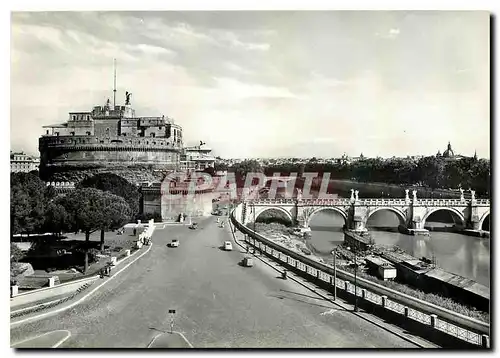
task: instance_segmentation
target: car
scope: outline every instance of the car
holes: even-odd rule
[[[249,256],[246,256],[243,260],[243,265],[247,267],[252,267],[253,265],[253,258]]]
[[[198,228],[198,223],[195,222],[193,223],[189,226],[189,228],[194,230]]]
[[[175,239],[170,243],[170,247],[179,247],[179,241],[176,239]]]
[[[232,251],[233,247],[232,248],[232,243],[229,241],[225,241],[224,244],[224,250],[227,251]]]

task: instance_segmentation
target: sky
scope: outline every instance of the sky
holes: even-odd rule
[[[338,157],[345,153],[351,156],[385,157],[415,155],[434,155],[439,149],[442,153],[450,140],[455,153],[490,158],[490,43],[489,13],[477,11],[438,11],[434,12],[388,11],[262,11],[184,12],[165,12],[13,12],[11,16],[11,149],[38,154],[38,138],[43,132],[42,126],[67,121],[69,111],[86,111],[113,98],[113,58],[117,63],[117,104],[124,104],[126,90],[132,93],[132,104],[138,116],[170,116],[183,127],[184,143],[188,145],[204,141],[214,150],[214,154],[226,158],[270,157]]]

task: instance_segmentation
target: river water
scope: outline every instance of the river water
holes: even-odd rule
[[[434,256],[438,266],[445,270],[474,280],[488,287],[490,280],[489,272],[490,252],[490,239],[468,236],[457,233],[445,232],[431,232],[429,236],[414,236],[397,233],[398,219],[395,214],[389,211],[380,210],[371,217],[366,225],[377,245],[395,245],[417,258],[426,257],[430,259]],[[310,243],[317,253],[329,262],[332,258],[330,253],[332,249],[343,242],[344,238],[342,230],[344,219],[336,212],[329,210],[324,210],[314,215],[311,219],[310,224],[312,235]],[[447,220],[446,215],[440,217],[431,215],[426,222],[426,226],[436,227],[449,226],[453,225],[453,219],[448,219],[449,223],[443,223]],[[378,230],[377,227],[392,227],[395,229]]]

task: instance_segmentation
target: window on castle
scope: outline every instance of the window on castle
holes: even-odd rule
[[[155,133],[151,133],[151,137],[155,138]]]
[[[86,133],[87,135],[91,135],[91,132],[87,131]]]
[[[87,120],[90,120],[90,116],[88,114],[87,116]]]
[[[75,120],[76,118],[75,114],[74,116],[73,114],[72,119]]]
[[[73,137],[75,134],[75,132],[70,132],[70,133]]]
[[[49,134],[49,130],[47,130],[46,132],[47,136]]]

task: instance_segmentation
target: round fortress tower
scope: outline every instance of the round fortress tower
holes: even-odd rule
[[[130,103],[131,93],[126,92],[125,105],[119,105],[111,106],[109,99],[104,106],[95,106],[91,112],[70,112],[68,121],[64,123],[44,126],[45,133],[39,138],[40,164],[40,173],[42,178],[50,178],[52,173],[70,170],[77,170],[122,167],[146,166],[166,170],[175,170],[179,168],[180,155],[183,147],[182,132],[182,127],[174,123],[173,119],[166,117],[136,117],[135,112]]]

